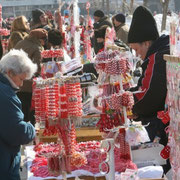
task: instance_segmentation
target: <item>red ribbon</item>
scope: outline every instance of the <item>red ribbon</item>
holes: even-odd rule
[[[161,119],[164,124],[167,124],[170,120],[169,112],[168,111],[164,112],[165,111],[159,111],[157,115],[158,118]]]

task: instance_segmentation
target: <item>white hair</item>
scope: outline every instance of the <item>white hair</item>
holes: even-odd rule
[[[34,74],[37,70],[37,64],[34,64],[28,56],[22,49],[20,50],[12,49],[5,55],[4,55],[0,61],[0,72],[4,74],[6,74],[8,70],[10,70],[14,72],[16,74],[20,74],[25,73],[26,75],[26,79],[31,79]]]

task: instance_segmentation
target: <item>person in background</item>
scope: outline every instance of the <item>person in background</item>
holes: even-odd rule
[[[55,10],[54,15],[54,28],[59,29],[59,20],[60,14],[59,10]]]
[[[64,23],[67,27],[70,23],[70,18],[69,13],[70,15],[69,10],[65,9],[63,14],[64,16]]]
[[[81,14],[79,19],[80,21],[80,26],[84,26],[85,28],[86,24],[85,17],[82,15]]]
[[[104,50],[104,45],[105,41],[106,29],[110,26],[106,25],[103,25],[105,26],[101,26],[98,30],[97,28],[94,32],[94,35],[96,39],[98,44],[99,50],[97,53],[98,53]]]
[[[98,50],[97,54],[103,51],[104,49],[104,44],[105,40],[106,30],[109,26],[107,25],[105,25],[101,27],[94,32],[94,35],[97,40],[97,42],[99,45],[99,52]],[[90,73],[94,74],[96,78],[98,78],[98,74],[95,68],[95,67],[94,63],[86,63],[88,64],[84,64],[83,67],[82,73]]]
[[[40,9],[36,9],[32,11],[32,20],[30,24],[30,26],[31,30],[39,28],[42,28],[48,31],[52,28],[51,27],[48,21],[48,18],[44,11]]]
[[[44,78],[49,78],[54,77],[54,76],[57,72],[61,71],[61,63],[64,59],[64,54],[62,57],[44,58],[42,59],[41,72],[41,76]],[[61,32],[57,29],[51,29],[48,33],[48,38],[47,49],[45,50],[57,50],[62,49],[60,50],[64,53],[65,51],[62,46],[63,41],[63,37]]]
[[[165,103],[167,92],[166,67],[166,62],[163,58],[163,54],[170,54],[169,40],[169,36],[165,35],[159,36],[156,22],[153,16],[149,10],[143,6],[139,6],[134,12],[130,28],[128,35],[128,42],[131,48],[135,50],[137,56],[140,56],[143,61],[141,66],[142,70],[142,74],[138,81],[138,83],[136,87],[129,89],[133,92],[135,103],[133,107],[133,113],[136,117],[136,121],[141,121],[143,125],[149,124],[146,128],[151,141],[153,142],[157,137],[160,139],[159,143],[166,146],[168,141],[168,137],[165,131],[164,131],[168,124],[164,124],[161,120],[157,118],[157,112],[165,110]],[[169,162],[166,163],[168,164],[164,166],[164,174],[169,170],[170,166]]]
[[[14,19],[14,17],[12,16],[5,19],[6,24],[6,28],[9,30],[11,30],[11,26]]]
[[[9,50],[15,47],[15,46],[19,41],[24,39],[28,34],[30,30],[29,24],[28,21],[25,16],[19,16],[15,18],[12,24],[11,30],[11,34],[9,40],[8,46],[8,50]]]
[[[116,37],[117,39],[123,41],[126,45],[127,43],[129,29],[128,25],[125,24],[126,20],[125,15],[120,13],[120,14],[115,15],[112,19],[115,31],[116,31]]]
[[[57,29],[51,29],[48,33],[48,43],[47,47],[49,48],[53,47],[54,48],[58,46],[59,49],[62,45],[63,37],[61,32]]]
[[[112,24],[108,17],[104,15],[103,11],[99,10],[98,10],[94,12],[94,31],[98,31],[101,27],[105,25],[111,27],[112,27]],[[94,48],[95,54],[97,54],[102,47],[102,43],[98,43],[97,40],[98,39],[94,36],[92,39],[92,44]]]
[[[47,42],[48,33],[45,29],[39,28],[40,29],[35,29],[31,31],[29,35],[23,40],[19,41],[15,47],[15,49],[22,49],[27,53],[29,57],[33,62],[34,63],[36,63],[38,67],[38,72],[37,70],[36,76],[40,74],[41,69],[40,65],[41,61],[41,53],[44,49],[44,47],[43,47]],[[24,119],[26,122],[31,121],[31,122],[34,126],[35,122],[35,120],[31,113],[30,106],[31,108],[32,90],[32,80],[26,80],[25,82],[24,80],[24,85],[21,87],[20,92],[17,93],[22,103],[22,109],[25,117],[24,118]]]
[[[21,145],[27,144],[33,140],[35,136],[35,130],[33,126],[29,123],[23,121],[24,117],[23,113],[21,109],[21,102],[17,96],[16,91],[22,86],[25,79],[29,79],[33,76],[37,69],[37,65],[33,63],[28,57],[28,56],[25,52],[21,50],[17,50],[13,49],[4,56],[3,57],[0,62],[0,118],[0,162],[0,175],[1,179],[6,180],[20,180],[19,170],[20,166],[21,159],[20,148]]]
[[[57,49],[62,48],[63,37],[61,32],[57,29],[53,29],[49,30],[48,34],[47,47],[46,45],[47,49],[51,49],[52,48]],[[52,58],[44,58],[43,57],[42,62],[45,62],[52,61]]]

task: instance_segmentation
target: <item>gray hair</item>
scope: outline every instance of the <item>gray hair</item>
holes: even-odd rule
[[[0,61],[0,72],[4,74],[6,74],[8,70],[9,70],[13,71],[16,75],[19,74],[25,73],[26,75],[26,79],[31,79],[34,74],[37,70],[37,65],[33,63],[26,53],[21,49],[22,50],[18,50],[12,49],[5,55],[4,55]]]

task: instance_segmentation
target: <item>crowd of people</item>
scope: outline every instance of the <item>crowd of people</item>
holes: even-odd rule
[[[0,138],[0,178],[8,180],[16,180],[20,179],[19,173],[20,161],[20,145],[28,143],[34,139],[35,135],[35,131],[33,126],[35,122],[33,109],[31,108],[32,90],[32,77],[36,77],[40,75],[41,71],[41,64],[43,60],[40,53],[45,49],[58,48],[63,48],[64,37],[59,18],[61,16],[59,11],[54,12],[54,21],[50,21],[44,11],[40,9],[32,10],[32,18],[30,22],[24,15],[15,18],[11,25],[11,33],[9,39],[8,52],[4,54],[0,61]],[[169,36],[164,35],[159,36],[156,23],[154,18],[150,11],[145,7],[139,6],[134,12],[130,28],[126,23],[126,19],[125,15],[121,13],[114,15],[111,19],[106,16],[103,11],[99,10],[95,11],[93,15],[94,23],[92,27],[86,24],[86,21],[83,16],[80,16],[80,25],[76,30],[83,32],[83,28],[90,28],[93,32],[91,39],[91,46],[95,55],[104,50],[104,46],[106,31],[108,27],[114,27],[116,34],[116,43],[121,46],[125,46],[135,50],[137,56],[140,56],[143,61],[141,66],[142,72],[136,87],[129,89],[134,95],[135,104],[133,107],[134,121],[141,121],[143,125],[150,123],[146,128],[152,142],[157,136],[163,145],[167,145],[168,137],[164,130],[168,126],[157,118],[157,112],[165,109],[165,101],[167,92],[166,81],[166,63],[163,59],[163,54],[169,54]],[[84,71],[95,71],[93,63],[84,65]],[[66,25],[65,31],[69,31],[69,27],[64,16],[64,25]],[[164,168],[165,174],[170,168],[169,162]]]

